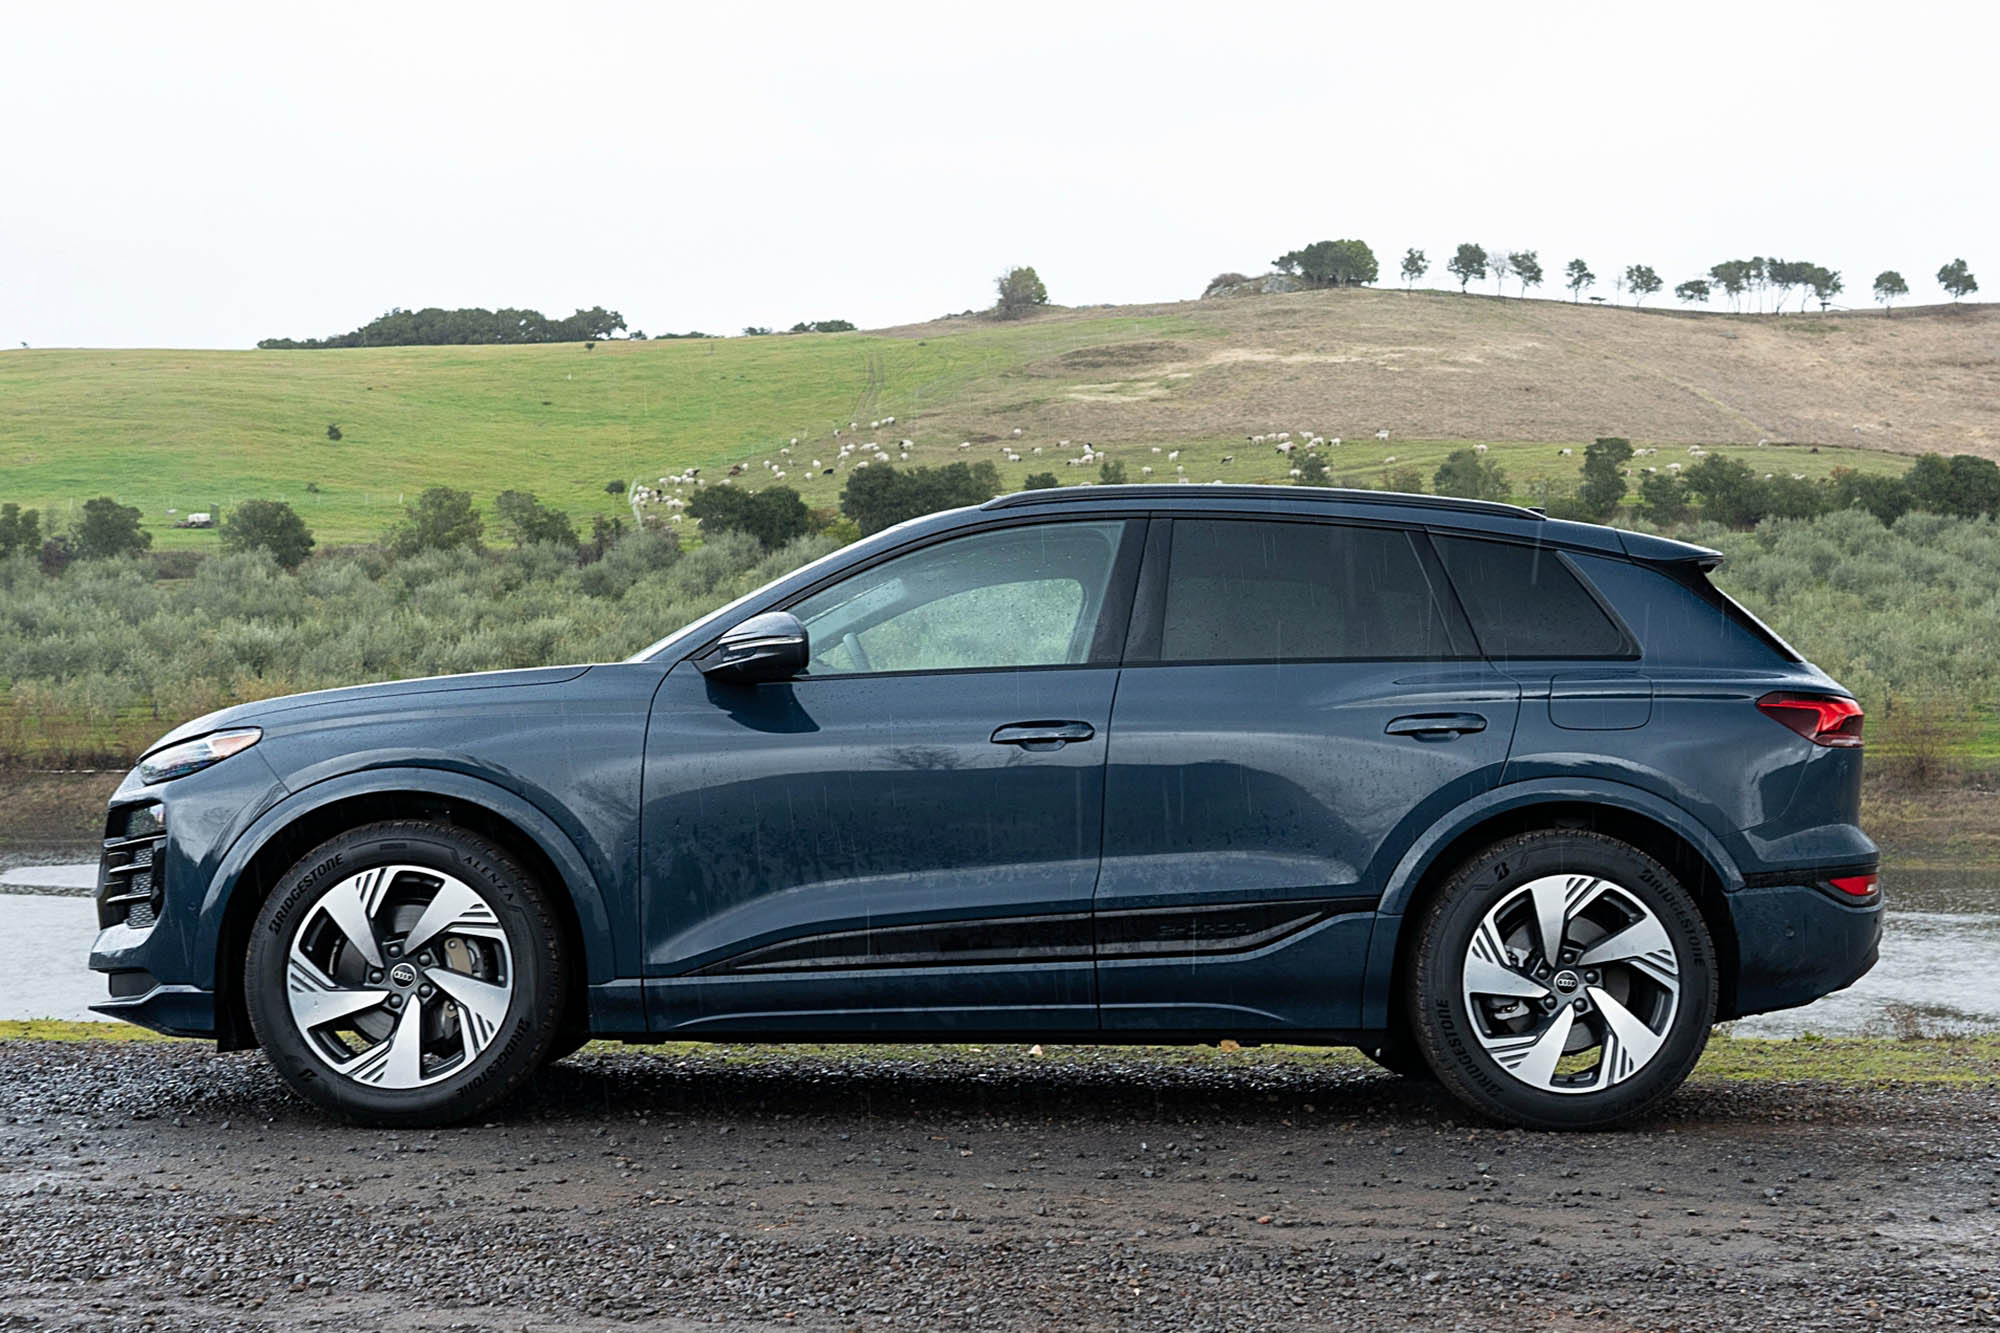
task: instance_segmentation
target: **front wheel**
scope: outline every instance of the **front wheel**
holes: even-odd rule
[[[314,849],[281,879],[259,913],[245,961],[245,997],[254,1032],[281,1076],[303,1096],[351,1120],[384,1125],[437,1125],[473,1116],[510,1094],[547,1059],[561,1035],[565,969],[558,929],[540,888],[503,848],[462,828],[395,821],[354,829]]]
[[[1620,841],[1592,832],[1559,830],[1520,835],[1495,844],[1463,866],[1441,888],[1420,921],[1412,972],[1409,1026],[1442,1083],[1462,1100],[1497,1119],[1535,1129],[1597,1128],[1641,1115],[1665,1099],[1687,1078],[1705,1044],[1718,1001],[1714,950],[1698,909],[1687,892],[1661,863]]]

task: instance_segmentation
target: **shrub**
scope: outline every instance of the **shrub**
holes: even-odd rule
[[[1023,479],[1022,490],[1052,489],[1057,488],[1060,483],[1053,472],[1045,471],[1029,474]]]
[[[544,506],[533,493],[512,489],[501,492],[495,499],[495,511],[518,548],[537,543],[550,543],[571,548],[579,546],[579,539],[573,524],[565,512]]]
[[[1605,522],[1610,518],[1628,488],[1621,471],[1632,456],[1633,450],[1629,440],[1619,437],[1600,437],[1586,448],[1581,480],[1576,493],[1577,505],[1595,522]]]
[[[1109,485],[1118,485],[1127,484],[1129,479],[1125,464],[1118,460],[1107,460],[1100,466],[1099,477],[1100,484]]]
[[[1506,500],[1512,493],[1504,472],[1497,464],[1471,448],[1454,450],[1438,468],[1432,481],[1437,494],[1477,500]]]
[[[315,541],[298,514],[287,503],[271,500],[248,500],[239,505],[224,519],[219,536],[224,552],[266,550],[280,566],[288,570],[295,569],[310,553]]]
[[[996,466],[988,460],[973,464],[961,462],[938,468],[919,467],[903,471],[881,463],[852,472],[841,493],[841,510],[856,522],[865,536],[915,517],[949,508],[982,503],[999,492],[1002,483]]]
[[[384,537],[384,546],[399,557],[425,551],[479,548],[484,522],[473,507],[470,492],[443,486],[433,486],[422,492],[414,503],[406,506],[405,518],[390,528]]]
[[[704,533],[741,532],[756,538],[765,550],[775,550],[808,533],[811,516],[798,492],[787,486],[774,486],[755,491],[735,486],[711,486],[698,491],[689,503],[687,514],[701,521]]]
[[[140,527],[141,512],[137,507],[122,505],[109,496],[103,496],[85,502],[73,536],[74,554],[81,559],[104,559],[142,552],[151,546],[151,535]]]
[[[1318,452],[1308,452],[1300,461],[1298,466],[1299,474],[1295,484],[1322,487],[1330,485],[1329,469],[1323,457]]]

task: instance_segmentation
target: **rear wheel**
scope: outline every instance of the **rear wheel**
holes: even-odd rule
[[[1696,904],[1666,868],[1633,847],[1598,833],[1558,830],[1526,834],[1497,843],[1459,869],[1436,895],[1420,921],[1412,972],[1410,1029],[1447,1089],[1482,1112],[1517,1125],[1553,1129],[1597,1127],[1642,1115],[1681,1085],[1702,1051],[1715,1012],[1717,983],[1713,948]]]
[[[513,1091],[548,1057],[560,1038],[565,972],[558,929],[540,887],[501,847],[468,831],[441,825],[397,822],[369,825],[336,837],[308,854],[280,880],[259,914],[245,962],[245,996],[254,1031],[277,1070],[295,1091],[349,1119],[377,1124],[438,1124],[476,1115]]]

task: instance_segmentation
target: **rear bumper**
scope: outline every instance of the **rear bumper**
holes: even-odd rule
[[[1798,1006],[1849,986],[1876,964],[1882,929],[1883,900],[1879,891],[1867,899],[1840,902],[1837,891],[1812,883],[1747,887],[1725,896],[1733,928],[1737,963],[1734,987],[1725,992],[1722,1020]]]

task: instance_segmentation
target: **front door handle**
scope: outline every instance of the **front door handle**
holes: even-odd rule
[[[1460,735],[1483,731],[1488,724],[1482,715],[1467,713],[1450,714],[1409,715],[1392,719],[1385,728],[1386,734],[1411,736],[1424,741],[1441,741],[1453,739]]]
[[[1016,745],[1028,750],[1042,751],[1059,749],[1068,743],[1087,741],[1094,737],[1094,727],[1087,722],[1068,721],[1064,722],[1028,722],[1004,725],[994,731],[990,739],[995,744]]]

